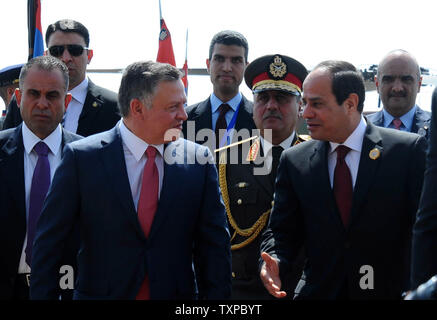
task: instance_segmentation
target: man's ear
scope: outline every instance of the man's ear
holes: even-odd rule
[[[93,56],[93,51],[92,49],[88,49],[88,53],[87,56],[88,60],[88,64],[90,63]]]
[[[21,98],[22,98],[20,89],[18,88],[15,89],[15,94],[17,102],[17,105],[20,109],[21,102]]]
[[[129,109],[130,107],[130,115],[135,118],[138,117],[143,117],[144,115],[144,110],[146,106],[144,104],[140,99],[135,98],[130,101]]]
[[[355,93],[350,93],[348,97],[345,101],[344,103],[348,110],[358,110],[358,106],[359,98],[357,94]]]
[[[210,74],[210,60],[208,59],[206,59],[206,63],[207,69],[208,74]]]

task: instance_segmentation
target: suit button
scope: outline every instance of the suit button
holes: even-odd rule
[[[241,205],[243,201],[241,200],[243,199],[238,199],[237,202],[238,205]]]

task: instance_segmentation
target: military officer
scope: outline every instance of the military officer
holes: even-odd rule
[[[268,299],[272,298],[263,286],[259,276],[258,267],[260,236],[268,220],[272,204],[276,171],[281,151],[307,139],[309,136],[298,136],[295,132],[301,100],[302,84],[307,74],[307,69],[299,62],[285,55],[276,54],[260,57],[249,64],[244,75],[245,82],[252,91],[254,100],[253,116],[259,135],[217,150],[220,154],[219,175],[220,186],[229,222],[232,239],[232,299]],[[300,277],[303,263],[301,259],[297,264],[295,272],[289,274],[287,286],[293,290]]]
[[[9,66],[0,70],[0,96],[4,102],[5,108],[2,112],[0,120],[0,131],[2,128],[4,119],[6,114],[6,110],[13,95],[15,90],[18,86],[20,72],[23,64]]]

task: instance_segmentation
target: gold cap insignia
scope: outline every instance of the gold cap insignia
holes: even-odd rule
[[[269,74],[275,79],[283,79],[284,77],[287,73],[287,65],[282,61],[282,57],[278,55],[275,55],[272,62],[270,63],[269,68]]]
[[[97,107],[98,106],[97,102],[94,101],[92,104],[93,107]]]
[[[380,153],[379,149],[375,148],[373,149],[369,152],[369,156],[372,160],[376,160],[378,157],[379,159]]]
[[[258,154],[260,146],[260,140],[258,139],[256,139],[253,143],[250,148],[247,156],[246,161],[254,161],[256,158]]]

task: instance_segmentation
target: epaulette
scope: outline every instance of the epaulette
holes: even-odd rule
[[[312,139],[310,135],[306,135],[302,134],[303,135],[297,135],[297,139],[293,145],[293,146],[303,142],[308,141]]]

